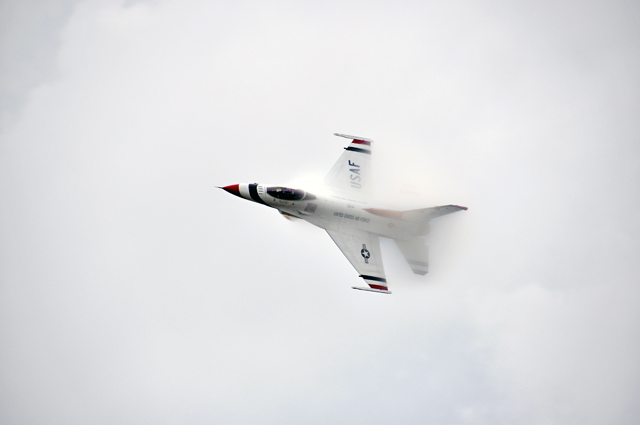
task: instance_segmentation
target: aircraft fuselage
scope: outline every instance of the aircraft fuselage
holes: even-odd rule
[[[325,196],[312,194],[300,189],[293,189],[281,186],[265,186],[253,182],[252,184],[240,184],[223,187],[225,191],[245,199],[271,207],[280,211],[283,215],[302,219],[320,228],[339,231],[344,228],[360,230],[384,237],[395,239],[409,239],[427,234],[429,230],[429,223],[417,223],[403,220],[400,212],[389,210],[373,208],[364,202],[342,198],[336,195]]]

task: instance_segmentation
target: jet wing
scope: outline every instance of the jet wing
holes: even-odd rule
[[[353,229],[345,229],[341,230],[327,230],[329,235],[356,270],[370,287],[352,287],[356,289],[384,293],[392,293],[388,290],[383,266],[378,236],[364,231]]]
[[[370,199],[373,193],[371,162],[371,148],[372,140],[359,137],[335,133],[336,136],[344,137],[352,140],[348,147],[346,147],[344,152],[324,179],[324,183],[328,186],[338,195],[350,200],[362,201]]]

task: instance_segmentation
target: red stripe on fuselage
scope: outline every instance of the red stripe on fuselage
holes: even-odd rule
[[[364,210],[372,214],[384,217],[389,218],[400,220],[402,220],[404,212],[402,211],[398,211],[382,209],[374,208],[366,208]]]
[[[355,138],[352,142],[352,143],[359,144],[368,145],[366,146],[371,146],[371,143],[367,141],[356,139]]]

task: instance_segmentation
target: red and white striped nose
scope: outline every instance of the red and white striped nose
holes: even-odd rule
[[[260,185],[260,189],[258,189],[259,185],[256,183],[249,184],[238,184],[226,186],[220,188],[227,192],[244,199],[250,200],[257,203],[266,204],[260,195],[261,191],[265,190]]]

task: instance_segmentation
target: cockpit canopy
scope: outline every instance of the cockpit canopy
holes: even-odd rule
[[[267,194],[276,198],[284,200],[293,201],[298,201],[304,199],[310,200],[311,199],[315,199],[315,196],[302,190],[284,187],[267,187]]]

